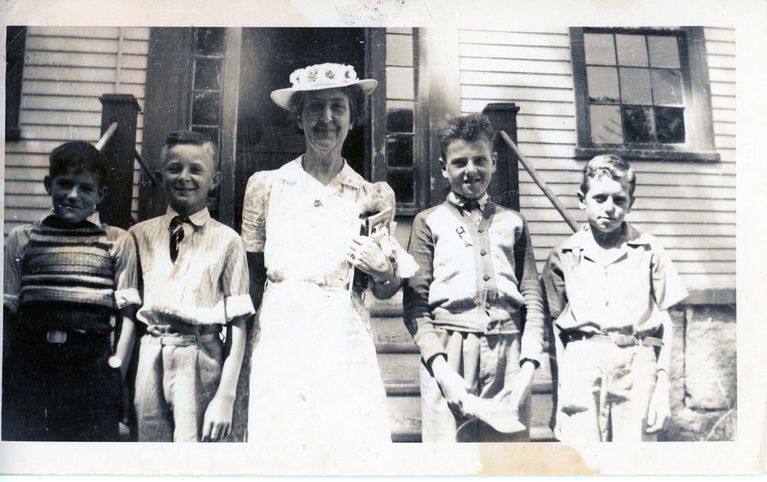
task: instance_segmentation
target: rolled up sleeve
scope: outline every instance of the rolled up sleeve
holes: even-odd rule
[[[689,294],[666,251],[655,240],[653,243],[653,254],[651,262],[652,284],[652,292],[654,300],[660,309],[666,310],[685,299]]]
[[[112,255],[114,265],[115,307],[118,310],[130,305],[141,305],[141,299],[138,287],[138,264],[137,251],[134,239],[128,232],[118,228],[108,228],[112,230],[111,236],[115,236],[111,255]]]
[[[23,226],[15,229],[10,232],[5,246],[4,261],[4,307],[14,314],[18,312],[20,298],[21,278],[21,266],[24,252],[29,241],[30,226]]]
[[[249,274],[245,252],[243,244],[239,237],[235,237],[229,244],[224,262],[224,268],[222,274],[222,286],[224,299],[226,322],[228,323],[238,317],[253,315],[255,311],[249,292]]]

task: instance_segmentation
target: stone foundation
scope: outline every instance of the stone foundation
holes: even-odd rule
[[[735,439],[737,422],[736,323],[736,309],[734,304],[694,304],[671,310],[674,337],[671,370],[671,423],[661,439],[667,441],[729,441]]]

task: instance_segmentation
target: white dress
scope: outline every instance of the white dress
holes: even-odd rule
[[[268,279],[259,315],[260,331],[251,364],[248,442],[277,453],[279,447],[335,454],[352,451],[376,450],[390,442],[385,390],[378,366],[368,315],[359,296],[348,291],[350,264],[345,260],[351,238],[360,233],[359,215],[375,203],[372,186],[346,164],[336,178],[325,186],[304,171],[299,158],[277,170],[257,172],[249,180],[243,209],[243,237],[248,251],[264,253]]]

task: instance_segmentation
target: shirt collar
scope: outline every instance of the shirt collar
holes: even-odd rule
[[[99,210],[96,210],[88,216],[85,220],[86,221],[94,225],[95,227],[103,229],[103,226],[100,220]],[[40,221],[44,221],[52,216],[56,217],[54,209],[50,209],[43,217]]]
[[[455,194],[453,191],[450,191],[446,199],[452,204],[460,208],[462,208],[468,201],[468,200]],[[485,210],[484,209],[486,205],[489,200],[489,196],[486,192],[481,198],[477,200],[481,210]]]
[[[197,227],[201,227],[205,225],[207,221],[211,219],[211,217],[207,207],[204,208],[188,216],[191,224]],[[166,223],[169,225],[171,221],[174,217],[180,215],[170,206],[168,206],[165,215],[166,219]]]
[[[569,238],[561,245],[561,249],[566,250],[582,250],[586,255],[593,250],[596,246],[589,224],[585,224],[582,228]],[[635,247],[645,246],[651,244],[648,236],[634,228],[630,223],[624,221],[624,238],[626,246]]]
[[[331,189],[336,186],[341,185],[351,187],[355,189],[360,189],[364,180],[345,160],[341,171],[325,186]],[[305,176],[311,176],[302,168],[303,155],[299,157],[288,163],[280,169],[283,179],[290,180],[296,182],[300,182],[301,178]]]

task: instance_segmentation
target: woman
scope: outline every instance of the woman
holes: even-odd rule
[[[349,130],[363,122],[366,97],[378,86],[374,79],[358,79],[353,67],[336,64],[319,64],[295,71],[291,76],[292,87],[273,91],[270,98],[279,106],[290,111],[306,140],[306,153],[277,170],[256,172],[249,180],[244,200],[242,236],[249,254],[254,301],[262,301],[259,316],[259,340],[252,356],[248,440],[268,450],[283,446],[336,453],[345,449],[360,450],[390,442],[385,390],[377,364],[375,348],[369,328],[369,318],[362,302],[361,290],[350,279],[367,277],[377,298],[391,297],[401,284],[396,261],[408,255],[397,246],[384,252],[380,245],[393,246],[387,233],[382,242],[360,235],[361,216],[389,209],[393,218],[394,194],[388,184],[369,184],[349,166],[340,154]]]

